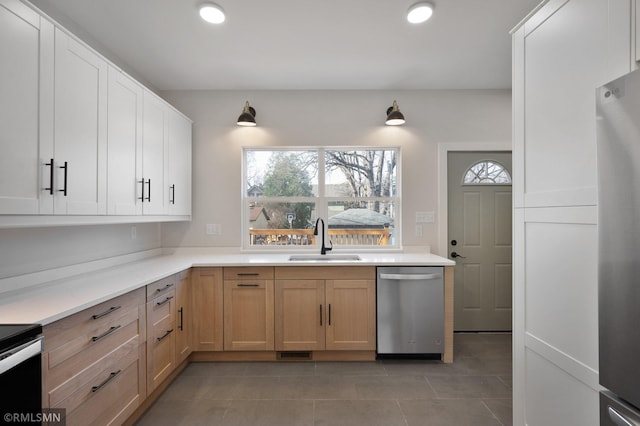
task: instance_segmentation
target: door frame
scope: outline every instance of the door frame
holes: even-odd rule
[[[498,151],[513,152],[512,141],[505,142],[466,142],[444,143],[438,143],[438,215],[439,219],[437,242],[438,240],[437,254],[448,259],[448,173],[448,153],[454,151],[472,151],[476,152],[491,151]]]

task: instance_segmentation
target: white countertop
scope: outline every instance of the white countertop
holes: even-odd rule
[[[259,253],[221,254],[216,249],[176,249],[170,253],[132,262],[86,272],[48,282],[44,282],[0,294],[0,323],[38,323],[45,325],[115,297],[192,267],[249,266],[254,265],[277,266],[354,266],[358,265],[375,266],[453,266],[455,262],[439,256],[428,253],[358,253],[361,259],[357,261],[288,261],[290,253],[265,254]]]

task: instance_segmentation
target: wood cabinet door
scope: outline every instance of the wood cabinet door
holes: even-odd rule
[[[181,276],[177,283],[176,296],[176,365],[182,363],[191,353],[193,349],[192,336],[193,327],[192,326],[192,316],[193,316],[190,279],[190,272],[178,274]]]
[[[302,351],[325,350],[325,343],[326,306],[325,299],[325,280],[276,280],[275,285],[275,349],[279,351]]]
[[[51,159],[53,155],[52,136],[47,130],[52,130],[51,126],[41,128],[40,122],[51,124],[52,108],[46,101],[40,104],[40,100],[47,101],[53,96],[53,25],[21,2],[0,0],[0,55],[2,63],[0,70],[0,149],[2,153],[0,157],[0,214],[51,214],[53,206],[53,198],[49,190],[43,189],[51,187],[50,174],[52,170]]]
[[[55,29],[55,72],[54,135],[55,165],[54,184],[55,201],[54,210],[55,214],[86,215],[106,215],[107,123],[107,79],[108,65],[106,61],[59,29]]]
[[[193,343],[195,351],[223,351],[223,281],[222,268],[194,268],[192,272],[192,284],[193,330]]]
[[[224,351],[251,351],[274,350],[274,280],[239,280],[224,281]]]
[[[375,350],[376,344],[375,280],[326,280],[327,321],[326,334],[326,350]]]
[[[147,303],[147,322],[148,326],[147,343],[147,392],[150,393],[169,376],[176,366],[175,359],[175,290],[171,291]]]

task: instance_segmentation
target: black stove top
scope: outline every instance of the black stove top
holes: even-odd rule
[[[39,324],[0,324],[0,351],[7,349],[25,341],[33,339],[42,333],[42,326]]]

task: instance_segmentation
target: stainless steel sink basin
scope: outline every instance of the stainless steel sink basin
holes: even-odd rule
[[[298,255],[292,255],[289,257],[289,261],[319,261],[323,262],[342,261],[358,261],[362,259],[359,256],[354,254],[330,254],[326,255],[312,254],[302,254]]]

